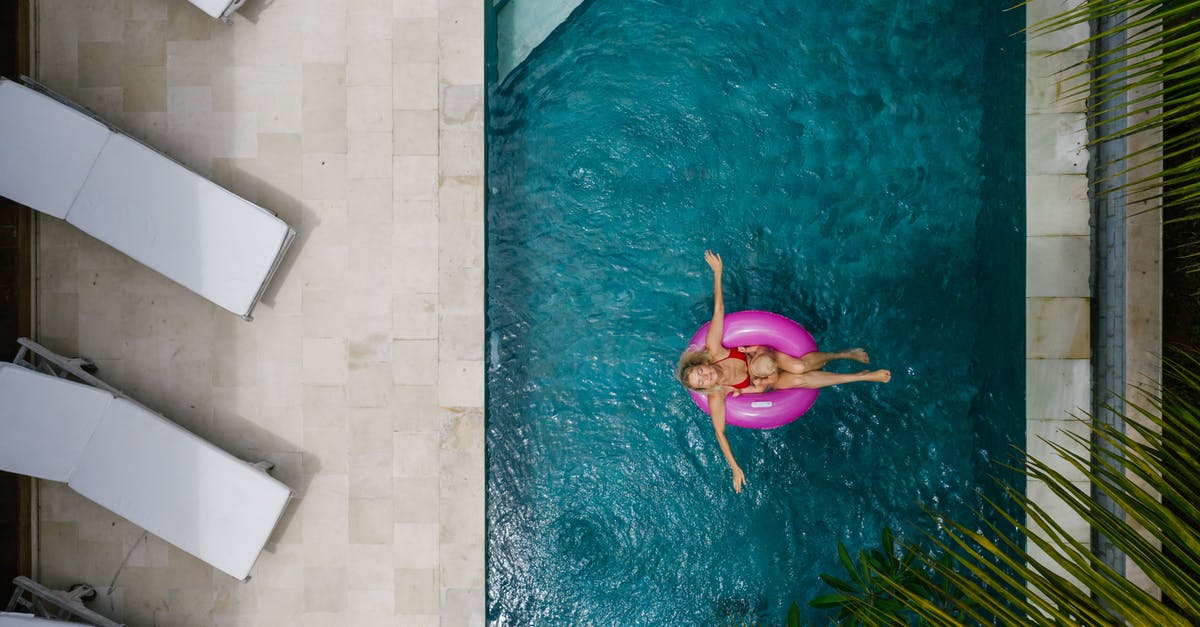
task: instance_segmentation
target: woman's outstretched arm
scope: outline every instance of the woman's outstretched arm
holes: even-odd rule
[[[744,474],[736,462],[725,434],[725,397],[722,393],[710,394],[708,398],[712,420],[717,441],[722,452],[731,468],[734,492],[740,493],[746,482]]]
[[[722,279],[723,263],[719,254],[706,249],[704,258],[713,271],[714,291],[714,299],[713,314],[705,342],[706,349],[711,357],[719,359],[725,350],[722,344],[724,327],[724,307],[722,287]]]

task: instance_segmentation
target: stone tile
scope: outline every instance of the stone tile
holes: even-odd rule
[[[483,64],[479,63],[478,59],[483,58],[483,43],[482,38],[467,37],[451,35],[443,35],[438,42],[440,53],[438,61],[440,79],[442,83],[453,85],[482,85],[484,81]]]
[[[434,569],[412,569],[398,568],[395,572],[395,607],[397,614],[437,614],[440,608],[438,575],[438,571]]]
[[[343,612],[346,604],[346,594],[345,583],[346,567],[337,568],[322,568],[305,567],[304,572],[305,585],[303,599],[302,609],[307,612]]]
[[[393,476],[399,478],[437,478],[440,469],[439,462],[439,444],[437,435],[430,433],[411,433],[395,432],[393,436],[394,447],[393,460]]]
[[[353,466],[349,468],[349,479],[350,497],[354,499],[392,499],[392,491],[390,471],[386,469],[381,473],[375,467]]]
[[[473,5],[468,3],[460,6],[444,5],[439,10],[439,33],[443,36],[450,36],[477,39],[482,41],[484,37],[484,14]]]
[[[393,186],[391,178],[387,176],[386,178],[359,179],[350,179],[347,184],[347,211],[350,224],[369,225],[383,228],[390,232],[392,219],[392,198]],[[381,254],[378,258],[390,260],[390,254]]]
[[[345,308],[345,296],[342,290],[334,289],[304,289],[301,296],[301,308],[303,315],[303,334],[307,337],[341,337],[346,335],[348,331],[348,315]]]
[[[1026,356],[1033,359],[1090,359],[1090,319],[1089,298],[1042,298],[1026,298],[1027,341]]]
[[[257,98],[256,93],[256,73],[253,67],[225,66],[211,68],[210,81],[212,89],[213,110],[217,112],[241,112],[256,113]]]
[[[393,77],[392,58],[390,54],[392,47],[391,36],[365,40],[357,39],[348,47],[346,64],[347,70],[347,82],[351,85],[376,85],[390,88]]]
[[[348,423],[350,438],[350,462],[352,467],[361,467],[370,468],[385,477],[393,465],[392,418],[386,410],[374,408],[353,408],[348,411]]]
[[[442,91],[442,101],[440,111],[441,123],[448,126],[467,126],[478,129],[482,133],[484,118],[484,98],[482,85],[473,84],[471,85],[446,85]]]
[[[303,68],[303,110],[337,110],[344,111],[346,107],[346,92],[345,63],[304,63]]]
[[[83,7],[80,6],[78,40],[82,42],[120,42],[123,35],[125,19],[125,0],[93,0]]]
[[[1065,419],[1071,416],[1082,417],[1091,411],[1091,362],[1086,359],[1027,359],[1026,364],[1026,420],[1045,419]]]
[[[1076,49],[1060,53],[1030,54],[1026,56],[1027,65],[1026,74],[1026,112],[1066,113],[1070,112],[1081,113],[1085,111],[1085,101],[1078,90],[1086,80],[1086,69],[1082,65],[1088,56],[1086,49]]]
[[[438,339],[438,306],[436,294],[410,293],[406,294],[395,294],[392,301],[393,323],[393,338],[403,340]]]
[[[1028,480],[1026,487],[1026,493],[1030,500],[1038,504],[1073,538],[1085,545],[1090,545],[1090,527],[1060,499],[1052,493],[1044,483],[1038,480]],[[1088,494],[1090,489],[1087,483],[1075,483],[1074,485]]]
[[[350,407],[375,408],[387,407],[391,398],[392,384],[392,369],[390,364],[371,364],[365,367],[353,369],[349,372],[349,379],[346,386],[347,402]]]
[[[414,62],[399,60],[393,66],[393,107],[398,110],[436,110],[438,106],[439,90],[439,75],[437,62]]]
[[[438,213],[440,219],[447,223],[455,223],[469,225],[482,225],[484,221],[483,177],[459,177],[443,176],[439,188]]]
[[[388,132],[357,132],[348,134],[347,165],[347,177],[351,179],[389,179],[389,186],[392,173],[392,154],[393,134]],[[391,205],[389,196],[388,208],[390,212]]]
[[[252,22],[236,17],[228,23],[219,25],[212,30],[210,39],[211,63],[214,71],[221,69],[241,66],[246,67],[252,66],[257,54],[257,30]]]
[[[342,154],[306,154],[302,156],[303,177],[303,197],[311,199],[327,200],[336,199],[344,199],[346,194],[346,156]]]
[[[484,323],[482,317],[482,309],[457,312],[443,309],[439,321],[439,356],[444,361],[482,362],[484,357],[483,353]]]
[[[424,478],[406,478],[396,477],[392,479],[393,521],[399,523],[437,523],[439,519],[439,491],[437,482]]]
[[[395,618],[395,593],[394,568],[390,568],[386,577],[387,585],[386,589],[377,589],[363,590],[352,588],[347,590],[348,607],[352,609],[350,616],[352,624],[357,625],[363,622],[362,616],[372,617],[366,620],[373,620],[378,616],[386,617],[390,621],[381,624],[386,625],[392,625]]]
[[[210,88],[205,86],[177,86],[168,88],[168,107],[167,111],[168,133],[174,135],[190,134],[201,140],[208,137],[211,133],[212,97]],[[203,144],[203,141],[196,141],[195,144]]]
[[[302,85],[298,80],[274,83],[257,85],[255,105],[259,132],[287,134],[298,133],[303,129],[300,100]]]
[[[1089,279],[1091,265],[1090,236],[1038,236],[1026,238],[1027,275],[1026,296],[1088,297],[1090,293]]]
[[[313,109],[303,112],[303,149],[306,154],[343,154],[347,152],[348,134],[345,123],[346,110],[332,109]]]
[[[437,197],[439,170],[439,162],[436,156],[394,156],[393,164],[394,198],[398,201],[423,200],[434,201]]]
[[[1091,212],[1088,194],[1087,175],[1039,175],[1026,177],[1027,236],[1058,236],[1067,235],[1090,236],[1090,224]]]
[[[437,18],[438,14],[438,0],[393,0],[393,15],[397,18]]]
[[[1090,33],[1087,22],[1068,29],[1046,32],[1036,26],[1072,7],[1072,0],[1036,0],[1026,6],[1025,11],[1027,27],[1032,29],[1026,44],[1027,51],[1032,52],[1057,51],[1087,39]]]
[[[394,593],[395,588],[394,573],[396,567],[393,563],[392,555],[376,546],[366,545],[349,545],[348,550],[348,575],[346,584],[349,591],[384,591],[388,592],[386,601],[376,596],[355,595],[356,599],[369,601],[373,607],[356,607],[351,604],[351,609],[361,611],[377,611],[394,606]]]
[[[141,66],[166,66],[167,20],[126,20],[122,41],[124,45],[124,62],[127,68]]]
[[[442,625],[446,627],[483,627],[485,623],[484,613],[485,601],[484,588],[482,586],[468,589],[458,588],[443,588]]]
[[[1026,172],[1031,175],[1048,174],[1086,174],[1088,159],[1086,119],[1083,115],[1073,113],[1063,114],[1035,113],[1026,116]]]
[[[371,545],[388,544],[392,542],[391,499],[363,499],[351,498],[349,504],[349,541],[351,545],[358,544],[367,544]]]
[[[393,135],[394,142],[393,155],[437,155],[439,148],[438,112],[434,110],[397,110],[392,113],[394,126]]]
[[[376,316],[355,317],[351,321],[351,332],[348,338],[350,364],[352,368],[365,368],[371,365],[387,365],[392,361],[393,357],[390,335],[390,315],[386,313]],[[364,310],[368,307],[362,304],[364,300],[352,300],[353,306],[358,310]],[[365,286],[355,291],[362,296],[368,288]],[[385,310],[388,302],[385,297],[380,302]]]
[[[466,544],[441,544],[439,560],[442,577],[441,585],[445,588],[483,588],[485,584],[485,577],[486,569],[484,561],[484,547],[482,541],[484,535],[480,534],[478,542]]]
[[[409,569],[437,568],[439,561],[439,529],[437,524],[421,523],[395,523],[394,528],[394,535],[393,544],[394,550],[393,561],[397,567]]]
[[[213,69],[211,62],[211,54],[209,42],[205,41],[167,41],[167,58],[168,86],[211,86]]]
[[[123,111],[127,113],[132,112],[167,112],[167,92],[166,69],[165,65],[153,66],[127,66],[123,69],[122,84],[124,94]]]
[[[303,380],[305,384],[322,385],[344,385],[347,377],[347,370],[346,343],[344,339],[338,338],[306,338],[303,343]]]
[[[393,389],[393,406],[397,408],[393,415],[393,430],[399,432],[416,432],[425,433],[436,432],[440,427],[440,410],[437,403],[436,389],[432,386],[397,385]]]
[[[454,267],[442,271],[438,284],[438,290],[442,309],[454,311],[483,310],[483,269],[479,267]]]
[[[413,63],[418,62],[435,63],[439,61],[438,46],[438,31],[437,20],[432,18],[399,18],[394,20],[392,36],[393,46],[392,57],[399,63]]]
[[[215,112],[210,115],[210,127],[212,136],[211,153],[214,158],[253,159],[258,153],[258,135],[257,118],[254,113],[241,113]],[[230,189],[250,201],[256,195],[257,187],[250,197],[236,190]],[[244,176],[238,178],[245,180]]]
[[[78,83],[79,87],[121,87],[123,83],[123,65],[124,45],[118,42],[79,42],[78,47],[78,57],[77,61],[79,77]]]
[[[1084,442],[1088,441],[1090,430],[1086,424],[1078,420],[1034,420],[1027,420],[1026,432],[1026,451],[1029,456],[1049,464],[1064,475],[1068,480],[1079,483],[1086,483],[1087,479],[1083,472],[1066,461],[1050,444],[1051,442],[1066,449],[1069,453],[1082,455],[1086,460],[1089,455],[1087,446],[1071,438],[1067,433],[1082,437]]]
[[[206,41],[210,38],[215,22],[209,15],[187,4],[172,3],[168,5],[167,18],[167,39],[174,41],[188,40],[201,41]]]
[[[393,381],[398,384],[407,385],[432,385],[437,384],[437,371],[432,367],[437,361],[437,342],[432,340],[398,340],[393,342],[392,352],[393,356]]]
[[[119,71],[116,86],[106,87],[81,87],[75,91],[78,104],[82,104],[104,119],[114,123],[121,122],[123,117],[123,109],[124,93],[121,85],[123,72]]]
[[[304,2],[302,39],[303,43],[303,62],[343,63],[346,61],[347,38],[347,18],[345,2],[329,2],[318,0],[308,0]]]
[[[347,90],[347,112],[346,127],[351,132],[387,132],[392,130],[392,88],[388,85],[348,85]]]

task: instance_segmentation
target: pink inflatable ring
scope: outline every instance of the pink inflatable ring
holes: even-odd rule
[[[763,311],[742,311],[726,314],[723,345],[727,347],[766,345],[782,353],[799,358],[818,349],[812,335],[796,322],[782,315]],[[760,429],[775,428],[796,420],[812,406],[818,395],[817,389],[794,389],[756,394],[748,394],[735,397],[731,394],[726,397],[726,423],[737,426]],[[688,347],[689,351],[703,350],[710,323],[705,323],[693,336]],[[706,413],[710,413],[708,398],[704,395],[691,390],[692,400]]]

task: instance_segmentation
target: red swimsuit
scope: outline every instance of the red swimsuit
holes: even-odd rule
[[[725,358],[713,362],[714,365],[728,359],[736,357],[747,364],[747,372],[748,370],[748,359],[746,355],[737,348],[729,348],[730,354]],[[742,382],[731,386],[737,389],[743,389],[751,386],[752,382],[748,372],[747,373],[747,378]]]

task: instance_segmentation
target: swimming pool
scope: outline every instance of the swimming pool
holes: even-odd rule
[[[832,7],[817,1],[777,2],[751,8],[733,0],[693,2],[595,0],[588,3],[489,94],[487,289],[488,620],[501,624],[710,624],[728,616],[759,613],[778,622],[791,600],[804,601],[822,589],[816,574],[836,571],[836,540],[853,549],[874,545],[884,523],[912,534],[931,527],[919,504],[961,515],[974,508],[1010,444],[1024,444],[1024,284],[1023,87],[1022,13],[1001,2],[915,0]],[[727,307],[776,310],[806,325],[823,348],[862,346],[895,377],[889,386],[856,385],[827,390],[802,420],[772,431],[729,430],[730,443],[751,484],[737,496],[708,422],[670,375],[677,356],[696,327],[710,316],[711,282],[701,252],[707,247],[725,256]]]

